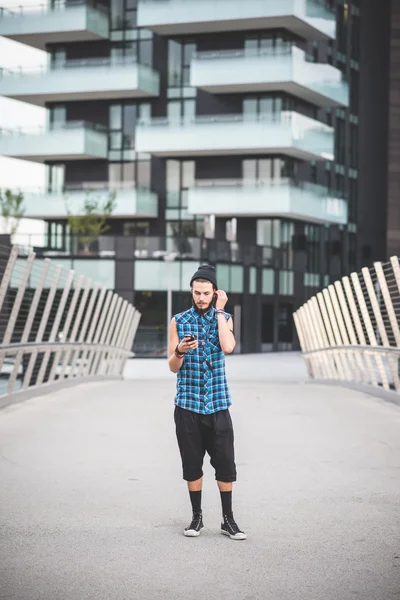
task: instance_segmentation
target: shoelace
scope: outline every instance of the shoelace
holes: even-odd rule
[[[233,517],[225,516],[224,515],[225,522],[228,526],[232,534],[241,533],[241,532]]]
[[[193,514],[192,521],[189,527],[187,528],[190,530],[197,530],[200,526],[202,518],[202,517],[201,513],[197,514]]]

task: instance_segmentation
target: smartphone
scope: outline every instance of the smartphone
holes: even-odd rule
[[[184,336],[186,340],[190,341],[194,341],[195,340],[195,336],[194,338],[193,334],[187,334]]]

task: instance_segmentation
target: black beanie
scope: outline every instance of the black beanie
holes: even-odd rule
[[[214,266],[210,265],[201,265],[192,277],[190,283],[190,288],[194,280],[198,279],[202,279],[206,280],[210,282],[214,285],[216,289],[218,289],[216,277],[216,271]]]

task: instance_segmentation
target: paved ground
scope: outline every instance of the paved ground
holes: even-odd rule
[[[234,492],[235,513],[240,526],[248,532],[248,540],[236,543],[219,534],[219,498],[208,462],[203,502],[206,530],[199,539],[186,539],[181,533],[190,516],[187,493],[181,474],[172,421],[174,377],[166,373],[164,361],[135,361],[126,368],[129,379],[122,382],[87,384],[6,408],[0,412],[0,504],[1,524],[0,563],[0,600],[202,600],[206,598],[252,600],[398,600],[400,596],[400,407],[360,393],[305,383],[304,367],[296,355],[229,357],[239,479]]]

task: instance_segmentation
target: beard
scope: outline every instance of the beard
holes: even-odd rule
[[[206,305],[200,306],[202,307],[197,306],[192,296],[192,304],[194,308],[198,314],[203,315],[205,314],[209,311],[212,306],[212,300]]]

